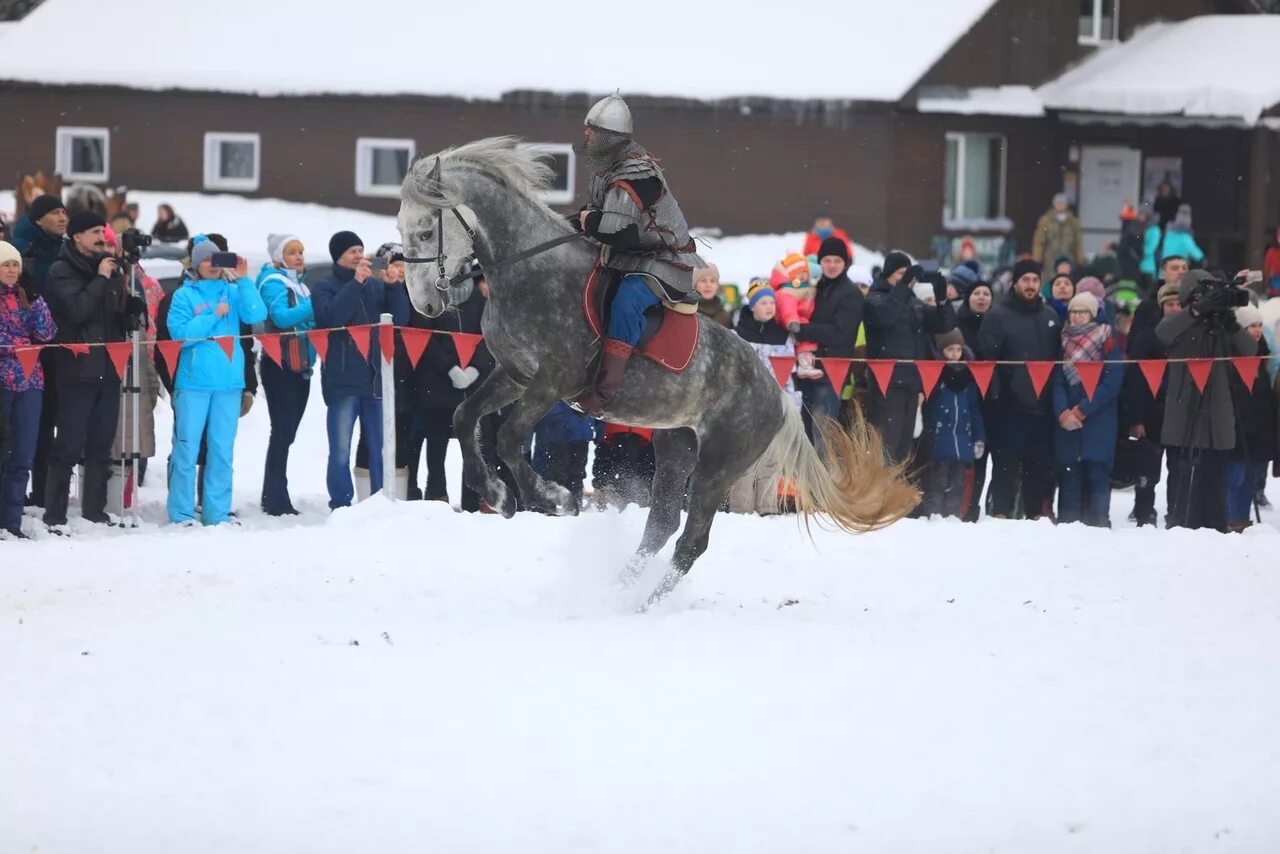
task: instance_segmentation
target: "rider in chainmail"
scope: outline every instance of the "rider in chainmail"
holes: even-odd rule
[[[583,411],[598,418],[622,384],[626,365],[645,327],[644,311],[663,301],[679,310],[696,311],[696,295],[693,289],[692,270],[705,265],[698,256],[684,217],[655,158],[633,140],[631,111],[617,93],[599,101],[586,115],[585,147],[590,174],[590,200],[576,221],[584,232],[605,245],[603,265],[624,275],[612,302],[601,368],[594,388],[576,401]]]

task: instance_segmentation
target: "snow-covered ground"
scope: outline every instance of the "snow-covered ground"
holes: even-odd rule
[[[661,566],[636,591],[615,591],[611,582],[639,537],[644,515],[635,509],[569,518],[466,516],[437,503],[390,504],[379,498],[331,516],[324,508],[324,410],[316,387],[293,457],[292,488],[304,515],[285,521],[262,518],[255,508],[268,425],[261,399],[241,424],[235,494],[243,528],[195,530],[160,527],[170,415],[159,405],[160,455],[144,493],[144,527],[131,532],[76,526],[74,538],[0,544],[0,850],[59,854],[408,851],[631,852],[1270,852],[1280,847],[1280,605],[1274,515],[1244,536],[1131,528],[1124,520],[1132,498],[1116,493],[1113,532],[1036,523],[908,521],[863,538],[819,532],[811,544],[791,519],[719,516],[708,553],[667,603],[645,616],[633,613]]]

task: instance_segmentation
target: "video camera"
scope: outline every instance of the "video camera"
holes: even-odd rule
[[[1230,281],[1204,278],[1200,280],[1189,295],[1188,304],[1195,307],[1202,314],[1233,312],[1236,308],[1250,305],[1250,296],[1248,291],[1240,286],[1247,281],[1243,277]]]
[[[152,236],[144,233],[136,228],[130,228],[125,230],[119,235],[121,250],[126,260],[132,264],[136,264],[139,260],[144,249],[152,244],[153,240]]]

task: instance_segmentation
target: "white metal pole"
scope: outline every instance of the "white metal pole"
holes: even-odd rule
[[[382,413],[382,428],[383,438],[382,453],[383,493],[390,500],[396,501],[398,489],[396,481],[396,457],[394,345],[388,353],[380,353],[381,365]],[[392,327],[393,321],[391,313],[383,313],[380,317],[380,325],[383,329]],[[379,335],[379,352],[383,336]]]

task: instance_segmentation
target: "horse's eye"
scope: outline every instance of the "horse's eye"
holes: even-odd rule
[[[431,237],[433,232],[430,230],[425,230],[420,232],[419,232],[417,236],[419,240],[424,241],[428,241]]]

